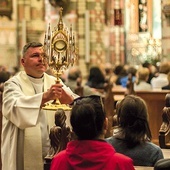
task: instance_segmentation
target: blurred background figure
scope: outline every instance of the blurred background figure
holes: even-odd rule
[[[113,74],[113,67],[111,63],[106,63],[105,66],[105,81],[108,82],[109,82],[109,81],[111,78]]]
[[[116,85],[121,85],[121,81],[120,81],[122,78],[127,76],[127,74],[126,67],[122,65],[119,65],[115,67],[114,72],[116,76],[115,77],[116,81],[115,82]]]
[[[167,76],[168,82],[169,82],[168,85],[162,87],[162,90],[170,90],[170,71]]]
[[[100,95],[100,93],[94,88],[92,88],[88,86],[83,84],[82,75],[81,70],[76,66],[72,67],[70,67],[68,71],[67,77],[65,83],[74,93],[76,88],[77,89],[78,86],[82,86],[83,88],[83,94],[84,96],[93,95]]]
[[[104,74],[99,67],[95,66],[94,66],[90,68],[88,79],[86,83],[86,85],[92,88],[99,89],[104,89],[106,84],[104,83],[106,83],[105,79],[105,75]]]
[[[123,70],[121,70],[121,72],[119,76],[117,81],[117,85],[121,85],[122,87],[126,87],[128,79],[129,74],[133,75],[132,76],[132,81],[135,82],[136,77],[136,73],[137,71],[135,67],[131,66],[126,66],[128,67],[124,66]]]
[[[153,89],[162,89],[162,87],[167,86],[169,84],[167,76],[170,71],[170,63],[168,62],[162,62],[160,65],[158,75],[157,77],[153,77],[151,80],[151,84]]]
[[[155,75],[153,71],[153,67],[155,67],[150,63],[146,61],[146,62],[143,63],[142,66],[149,69],[149,76],[147,82],[148,83],[150,83],[152,78],[156,76]]]
[[[113,68],[113,73],[112,73],[110,81],[114,84],[112,85],[116,85],[116,82],[120,73],[123,68],[123,66],[121,65],[115,65]]]
[[[6,67],[2,66],[0,66],[0,84],[4,83],[5,82],[11,77],[11,73],[8,71],[7,71]]]
[[[148,68],[144,67],[140,67],[137,71],[137,77],[136,81],[134,85],[134,90],[151,90],[152,88],[152,86],[148,83],[147,82],[147,81],[149,77],[149,73],[150,73]]]
[[[12,76],[16,75],[20,70],[19,67],[15,66],[14,68],[13,66],[13,70],[11,74],[12,74]]]

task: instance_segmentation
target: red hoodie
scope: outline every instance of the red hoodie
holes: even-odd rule
[[[72,141],[67,144],[67,148],[56,155],[54,157],[52,161],[50,170],[102,170],[135,170],[133,166],[133,162],[131,158],[128,157],[118,153],[116,153],[115,149],[109,144],[106,142],[102,140],[74,140],[76,141]]]

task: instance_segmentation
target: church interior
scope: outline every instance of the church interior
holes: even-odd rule
[[[44,35],[49,23],[50,23],[52,28],[57,26],[59,14],[59,7],[63,6],[63,22],[69,27],[71,24],[76,36],[76,43],[78,47],[79,55],[79,59],[78,64],[82,70],[85,77],[90,66],[95,64],[110,63],[113,65],[120,64],[125,64],[139,66],[142,62],[147,61],[159,64],[160,61],[169,59],[169,36],[170,18],[169,1],[160,0],[156,1],[150,0],[106,0],[98,1],[94,0],[90,1],[80,0],[82,1],[72,0],[24,0],[2,1],[0,3],[0,35],[1,39],[0,46],[0,57],[1,65],[3,65],[12,71],[13,67],[20,67],[21,50],[25,43],[32,41],[37,41],[44,42]]]
[[[62,6],[62,20],[65,26],[72,28],[75,36],[75,42],[78,52],[78,56],[74,65],[81,69],[83,80],[86,81],[89,75],[90,68],[93,66],[98,66],[103,70],[111,67],[112,69],[119,65],[131,66],[137,69],[144,63],[151,63],[155,68],[159,68],[162,63],[170,63],[170,0],[0,0],[0,66],[4,66],[11,73],[16,69],[18,71],[23,69],[20,62],[22,49],[25,44],[29,42],[36,41],[44,44],[45,40],[45,35],[50,25],[52,29],[57,27],[58,21],[60,17],[60,10]],[[170,119],[169,102],[170,98],[168,94],[170,93],[170,88],[165,90],[160,89],[136,91],[134,89],[135,87],[132,79],[132,75],[130,74],[126,88],[118,86],[115,89],[114,86],[107,86],[107,89],[99,90],[99,93],[106,94],[105,101],[106,113],[109,119],[109,129],[107,133],[108,137],[113,133],[114,116],[113,111],[116,106],[116,102],[123,99],[127,94],[134,94],[144,99],[148,107],[149,117],[149,123],[152,135],[152,142],[161,147],[166,158],[169,158],[170,140]],[[0,94],[0,112],[2,112],[2,92]],[[137,170],[147,170],[148,167],[136,167]],[[78,95],[82,95],[82,89],[78,87]],[[170,73],[169,75],[169,83],[170,81]],[[63,76],[62,79],[65,75],[63,72]],[[154,168],[148,168],[150,170]]]

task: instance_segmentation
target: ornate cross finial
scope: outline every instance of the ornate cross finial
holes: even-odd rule
[[[63,26],[62,15],[63,8],[61,6],[59,13],[59,19],[58,26],[58,30],[63,30]]]

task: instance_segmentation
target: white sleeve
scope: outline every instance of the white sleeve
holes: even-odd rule
[[[3,112],[3,116],[14,124],[19,128],[23,129],[28,127],[32,127],[36,125],[37,123],[40,111],[40,107],[43,93],[41,93],[31,96],[33,95],[27,96],[22,93],[20,86],[13,82],[9,82],[11,83],[5,83],[3,97],[3,108],[2,106]]]
[[[76,95],[78,94],[73,93],[73,91],[60,80],[60,81],[63,86],[64,87],[62,87],[65,92],[69,94],[75,99],[81,96]]]

